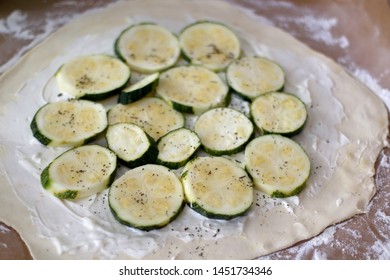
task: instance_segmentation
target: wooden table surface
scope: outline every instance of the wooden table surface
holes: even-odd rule
[[[382,0],[337,0],[333,1],[299,0],[274,1],[270,0],[227,0],[228,2],[252,9],[255,13],[266,18],[275,25],[288,32],[314,49],[332,58],[383,98],[390,107],[390,1]],[[390,148],[386,148],[379,157],[377,163],[376,182],[378,190],[370,205],[366,214],[356,216],[345,222],[330,227],[317,237],[265,257],[272,259],[313,259],[317,258],[338,259],[390,259]],[[115,1],[105,0],[87,1],[65,0],[15,0],[11,1],[0,1],[0,75],[15,63],[19,57],[60,27],[88,10],[104,6]],[[30,253],[18,234],[11,226],[0,221],[0,259],[31,259]]]

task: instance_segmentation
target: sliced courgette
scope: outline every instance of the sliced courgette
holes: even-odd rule
[[[100,104],[91,101],[83,100],[70,100],[53,103],[49,103],[41,107],[34,116],[30,126],[34,136],[38,140],[44,145],[53,146],[79,146],[92,140],[107,127],[107,118],[105,108]]]
[[[118,92],[129,81],[131,74],[130,68],[123,62],[119,59],[108,55],[102,55],[90,55],[77,57],[61,66],[56,75],[56,80],[61,91],[74,97],[92,100],[102,100]]]
[[[254,194],[251,180],[246,171],[233,161],[222,157],[198,157],[186,163],[181,177],[184,189],[185,199],[190,207],[199,213],[209,218],[224,219],[231,219],[238,216],[244,215],[250,208],[253,202]]]
[[[184,54],[192,64],[203,66],[213,71],[223,71],[231,62],[239,57],[241,53],[241,47],[239,39],[231,29],[221,23],[208,21],[200,21],[185,27],[181,32],[179,38],[180,46]]]
[[[303,102],[297,97],[291,94],[279,92],[273,92],[261,95],[252,102],[250,106],[250,113],[253,120],[257,127],[265,134],[269,133],[280,134],[287,136],[291,136],[300,132],[306,122],[307,116],[307,111]]]
[[[45,168],[41,174],[41,182],[44,188],[49,192],[62,199],[74,199],[83,198],[101,192],[109,186],[113,180],[115,175],[117,158],[113,152],[108,149],[98,145],[87,145],[71,149],[63,153],[55,159]]]
[[[128,171],[118,179],[114,181],[109,191],[108,199],[110,208],[115,218],[121,223],[125,225],[143,230],[148,230],[157,229],[165,226],[179,215],[184,206],[184,197],[182,185],[180,181],[173,172],[164,166],[149,164]]]
[[[243,114],[235,109],[227,108],[216,108],[208,111],[199,116],[195,124],[194,130],[200,138],[202,145],[206,152],[213,155],[227,155],[236,153],[244,150],[246,143],[254,136],[254,127],[251,121]]]
[[[200,140],[196,133],[186,128],[179,128],[165,135],[158,141],[157,146],[159,152],[158,154],[157,163],[165,166],[172,169],[176,169],[183,166],[194,154],[197,151],[201,144]]]
[[[156,92],[159,96],[169,103],[175,109],[182,112],[199,114],[209,109],[226,105],[228,98],[229,88],[217,74],[205,68],[197,66],[180,66],[178,67],[172,68],[162,73],[160,77]]]
[[[244,57],[232,63],[227,69],[227,80],[230,87],[238,94],[246,99],[252,100],[258,96],[265,93],[282,90],[284,86],[285,80],[284,72],[280,66],[274,62],[268,59],[260,57]]]
[[[156,85],[159,77],[159,73],[155,73],[145,77],[139,81],[121,90],[121,91],[118,97],[118,102],[122,104],[126,104],[131,103],[140,99],[144,97],[150,93],[154,91]]]
[[[310,174],[310,161],[306,153],[298,143],[284,136],[272,134],[258,137],[250,142],[245,149],[245,157],[246,169],[253,179],[255,188],[273,197],[286,197],[299,194],[303,189]]]
[[[153,97],[146,97],[142,99],[126,105],[118,104],[111,108],[108,112],[108,124],[111,125],[118,123],[132,123],[139,126],[156,141],[165,134],[175,129],[183,127],[185,123],[184,115],[170,107],[166,102],[159,98]]]
[[[174,65],[180,56],[180,47],[177,38],[168,30],[161,26],[151,23],[143,23],[141,24],[131,26],[122,32],[115,42],[115,51],[117,55],[129,65],[131,69],[143,73],[151,73],[160,71],[168,68]]]
[[[128,123],[118,123],[108,127],[106,137],[108,146],[127,167],[134,168],[146,164],[156,162],[158,151],[155,141],[142,129],[136,125]]]

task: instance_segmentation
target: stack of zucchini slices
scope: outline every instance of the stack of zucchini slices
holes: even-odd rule
[[[227,220],[243,215],[252,207],[255,188],[276,198],[298,194],[303,188],[310,172],[310,161],[300,145],[289,138],[302,130],[307,118],[306,106],[294,95],[282,92],[286,78],[281,67],[270,59],[259,57],[243,57],[239,39],[231,29],[219,22],[201,21],[185,27],[177,37],[164,27],[153,23],[134,24],[121,32],[114,43],[115,56],[96,54],[77,57],[61,66],[55,75],[59,90],[72,99],[46,104],[37,111],[31,123],[32,134],[42,145],[69,148],[49,164],[41,174],[41,182],[45,189],[61,199],[77,199],[96,194],[108,188],[109,206],[116,219],[122,224],[143,230],[162,228],[179,215],[185,204],[206,217]],[[229,107],[232,92],[249,102],[250,114]],[[117,102],[107,110],[100,101],[117,95]],[[245,167],[230,156],[238,153],[245,154]],[[117,161],[128,169],[122,176],[116,176]],[[95,145],[93,141],[104,136],[107,146]]]

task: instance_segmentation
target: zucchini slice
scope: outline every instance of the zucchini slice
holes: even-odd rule
[[[223,219],[231,219],[235,217],[244,215],[250,208],[253,203],[254,197],[254,192],[251,179],[244,169],[243,169],[236,163],[226,158],[220,157],[198,157],[186,163],[181,177],[184,189],[185,198],[189,206],[200,214],[210,218]]]
[[[115,177],[117,158],[113,152],[106,148],[98,145],[87,145],[71,149],[63,153],[55,159],[45,168],[41,174],[41,182],[44,188],[49,192],[62,199],[76,199],[83,198],[101,192],[109,186]]]
[[[118,123],[108,127],[106,137],[108,146],[127,167],[134,168],[146,164],[155,162],[157,158],[158,152],[155,141],[145,132],[138,126],[130,123]]]
[[[284,72],[280,66],[274,62],[265,58],[259,57],[244,57],[238,60],[237,60],[230,65],[227,70],[227,81],[230,87],[239,95],[246,99],[252,100],[258,96],[265,93],[282,90],[284,86],[285,80]]]
[[[287,197],[299,194],[303,189],[310,174],[310,161],[306,153],[300,145],[291,139],[284,136],[273,134],[261,136],[251,141],[247,146],[245,150],[245,157],[246,169],[253,179],[255,188],[273,197]]]
[[[265,94],[261,95],[252,102],[250,106],[250,114],[256,126],[265,134],[271,133],[280,134],[287,136],[292,136],[300,132],[306,122],[307,116],[307,112],[305,104],[297,97],[289,93],[275,92]]]
[[[175,174],[166,167],[152,164],[148,164],[128,171],[118,179],[114,181],[109,191],[108,198],[110,208],[115,218],[121,223],[125,225],[143,230],[149,230],[161,228],[173,220],[179,215],[185,204],[182,184]]]
[[[231,62],[239,57],[241,53],[241,47],[239,39],[231,29],[221,23],[208,21],[200,21],[185,27],[181,32],[179,38],[180,46],[184,54],[192,64],[202,66],[214,71],[223,71]]]
[[[130,66],[130,68],[138,72],[145,73],[151,73],[161,71],[174,65],[178,59],[181,52],[178,40],[170,31],[161,26],[151,23],[144,23],[131,26],[123,31],[115,41],[115,53]]]
[[[194,130],[200,138],[202,145],[206,152],[212,155],[230,155],[244,150],[246,143],[254,136],[254,127],[251,121],[242,113],[234,109],[228,108],[216,108],[208,111],[199,116],[195,124]]]
[[[160,97],[169,103],[172,107],[181,112],[199,114],[209,109],[226,105],[228,98],[229,88],[217,74],[205,68],[197,66],[180,66],[178,67],[172,68],[162,73],[160,77],[156,92]]]
[[[154,91],[156,85],[159,77],[159,73],[155,73],[145,77],[139,81],[123,89],[122,90],[119,95],[118,99],[118,103],[125,104],[127,104],[138,100],[144,97],[148,94]]]
[[[200,140],[196,133],[186,128],[179,128],[165,135],[158,141],[157,146],[159,152],[158,154],[157,163],[165,166],[172,169],[176,169],[186,164],[187,162],[194,154],[197,151],[201,144]]]
[[[44,145],[51,146],[79,146],[92,140],[107,127],[107,118],[105,108],[100,104],[91,101],[83,100],[71,100],[53,103],[49,103],[41,107],[34,116],[30,126],[34,137]]]
[[[108,112],[108,124],[111,125],[118,123],[132,123],[139,126],[156,141],[165,134],[175,129],[184,127],[185,121],[183,114],[173,109],[165,102],[162,99],[154,97],[146,97],[142,99],[126,105],[118,104],[111,108]]]
[[[99,55],[90,55],[77,57],[61,66],[56,75],[56,79],[60,90],[76,98],[80,98],[92,100],[102,100],[117,93],[120,89],[126,85],[130,78],[131,74],[131,70],[127,65],[117,58],[107,55],[97,54]]]

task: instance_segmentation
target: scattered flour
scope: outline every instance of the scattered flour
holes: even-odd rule
[[[14,36],[15,38],[29,40],[34,39],[34,35],[28,27],[28,25],[27,18],[28,18],[27,14],[22,12],[18,10],[16,10],[11,13],[8,17],[4,19],[0,19],[0,33],[2,33]]]
[[[19,60],[21,56],[41,42],[60,27],[83,14],[92,13],[102,8],[109,1],[96,1],[96,5],[101,7],[90,9],[84,13],[81,12],[64,15],[61,10],[66,6],[71,7],[79,6],[79,2],[74,0],[69,1],[63,1],[54,4],[55,11],[53,12],[46,13],[44,17],[38,19],[34,18],[34,22],[29,20],[30,15],[20,10],[15,10],[5,18],[0,19],[0,36],[3,34],[10,35],[16,39],[26,42],[23,47],[18,50],[7,62],[0,66],[0,74],[13,65]]]
[[[283,24],[291,24],[291,23],[303,26],[305,31],[311,34],[311,38],[316,41],[331,46],[337,46],[341,48],[346,48],[350,45],[348,39],[344,36],[335,37],[332,33],[332,28],[336,26],[338,22],[337,18],[328,18],[320,17],[313,15],[305,15],[302,17],[278,17],[279,21]]]
[[[379,96],[386,105],[389,111],[390,109],[390,90],[388,89],[382,88],[379,84],[378,80],[377,80],[371,76],[369,72],[363,69],[360,69],[353,65],[349,65],[349,69],[354,76],[359,80],[366,85],[375,93]]]
[[[336,36],[331,30],[338,25],[338,19],[333,17],[329,18],[314,14],[310,9],[299,7],[290,2],[280,1],[258,0],[244,0],[243,3],[259,7],[259,10],[266,10],[271,8],[275,8],[288,11],[290,15],[277,16],[273,19],[273,23],[277,26],[288,29],[291,26],[297,25],[302,27],[310,36],[313,40],[330,46],[334,46],[342,48],[346,48],[350,45],[346,36]],[[266,16],[266,13],[261,14]]]
[[[4,226],[0,224],[0,234],[5,234],[10,232],[10,229],[9,229]]]

